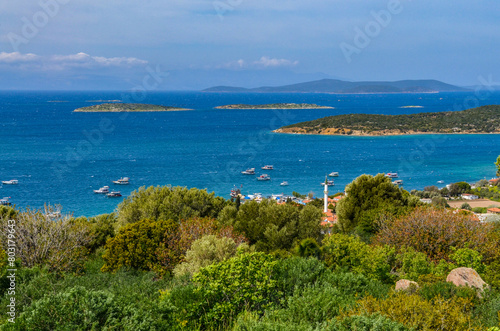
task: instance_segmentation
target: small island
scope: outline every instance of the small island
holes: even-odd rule
[[[158,105],[147,104],[129,103],[104,103],[102,104],[96,105],[75,109],[74,112],[151,112],[174,111],[178,111],[189,110],[191,109],[173,107]]]
[[[454,111],[397,115],[352,114],[331,116],[282,127],[274,131],[278,133],[307,134],[336,135],[371,136],[423,134],[483,134],[487,133],[500,134],[500,105],[490,105],[461,111]]]
[[[247,104],[235,104],[220,106],[215,107],[215,109],[334,109],[334,107],[326,106],[322,106],[314,104],[300,103],[301,104],[293,103],[274,103],[272,104],[249,105]]]

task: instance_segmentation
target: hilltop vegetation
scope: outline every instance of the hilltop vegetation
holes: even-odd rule
[[[283,127],[275,131],[283,133],[317,134],[332,135],[388,135],[434,133],[500,133],[500,105],[491,105],[460,111],[438,112],[428,113],[422,113],[402,115],[384,115],[362,114],[354,114],[331,116],[311,121],[303,122]]]
[[[96,105],[79,108],[74,110],[74,112],[146,112],[167,111],[184,110],[188,109],[181,108],[158,105],[149,104],[127,103],[104,103],[102,104]]]
[[[217,109],[331,109],[334,107],[324,106],[320,106],[315,104],[299,103],[301,104],[291,103],[276,103],[272,104],[264,104],[256,105],[240,104],[236,104],[220,106],[214,107]]]
[[[312,203],[304,206],[290,202],[281,205],[269,200],[247,202],[242,204],[216,197],[204,190],[166,187],[141,188],[120,204],[115,213],[91,218],[65,216],[49,217],[50,211],[19,211],[9,207],[0,207],[0,305],[5,308],[0,318],[0,329],[5,330],[261,330],[333,331],[364,330],[497,330],[500,325],[500,225],[496,223],[480,223],[467,213],[454,214],[451,210],[420,206],[418,200],[383,176],[363,175],[348,186],[348,194],[337,205],[340,223],[329,235],[321,225],[322,211]],[[491,287],[481,290],[456,286],[446,281],[446,274],[458,267],[474,268]],[[12,262],[16,269],[15,321],[9,322],[5,309],[10,302],[8,271]],[[394,284],[401,279],[417,281],[420,286],[397,292]],[[16,259],[8,258],[9,246],[11,224],[15,224]]]

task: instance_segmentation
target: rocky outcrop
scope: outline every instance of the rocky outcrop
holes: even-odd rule
[[[477,289],[481,291],[483,290],[485,286],[488,286],[476,271],[471,268],[461,267],[452,270],[449,274],[446,279],[447,282],[450,282],[457,286],[468,286]]]
[[[419,287],[417,282],[405,279],[402,279],[397,282],[396,281],[395,290],[398,291],[407,291],[414,292]]]

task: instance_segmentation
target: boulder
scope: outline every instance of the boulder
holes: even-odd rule
[[[415,291],[419,287],[417,282],[405,279],[402,279],[397,282],[396,281],[395,290],[397,291],[401,291],[399,290],[406,291],[411,291],[411,292]]]
[[[489,285],[484,282],[478,273],[472,268],[461,267],[452,270],[449,274],[446,279],[447,282],[450,282],[457,286],[468,286],[472,288],[478,289],[482,291],[484,287]]]

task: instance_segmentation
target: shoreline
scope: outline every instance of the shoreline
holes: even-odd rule
[[[399,136],[424,135],[486,135],[491,135],[500,134],[500,132],[421,132],[399,133],[379,133],[375,134],[365,133],[353,132],[349,134],[343,133],[336,133],[332,132],[324,133],[317,133],[295,132],[286,132],[281,129],[272,130],[271,132],[280,134],[303,135],[329,136],[334,136],[371,137]]]

